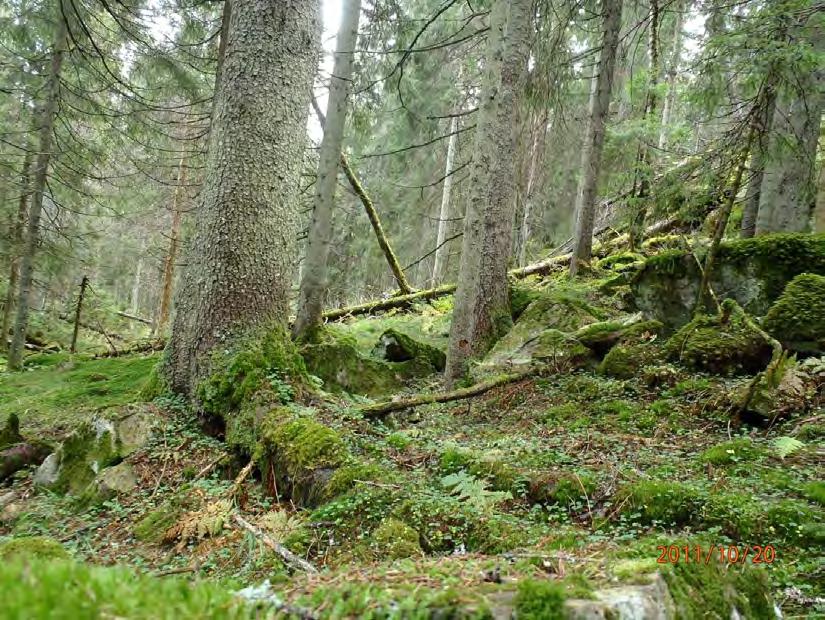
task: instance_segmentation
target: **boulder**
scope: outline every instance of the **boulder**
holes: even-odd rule
[[[825,276],[806,273],[797,276],[789,283],[781,295],[768,311],[763,322],[764,328],[787,348],[798,351],[816,353],[825,351]]]
[[[666,343],[665,351],[669,358],[679,362],[693,370],[713,373],[726,376],[744,373],[754,374],[763,370],[771,359],[772,347],[762,334],[751,326],[740,309],[736,308],[736,302],[726,299],[719,314],[714,316],[706,315],[697,316],[677,331]]]
[[[146,409],[136,409],[117,416],[107,417],[97,417],[83,423],[67,437],[58,449],[44,461],[35,475],[35,483],[55,491],[76,494],[84,493],[100,472],[106,468],[119,463],[126,457],[142,447],[150,439],[154,423],[152,415]]]
[[[436,371],[443,371],[446,364],[446,354],[438,348],[418,341],[394,328],[389,328],[380,337],[372,352],[373,356],[392,362],[404,362],[420,358],[431,364]]]
[[[128,463],[123,462],[114,466],[103,469],[85,491],[83,495],[86,500],[90,502],[95,502],[109,500],[121,494],[127,493],[135,489],[139,485],[132,466]]]
[[[763,316],[793,278],[803,273],[825,274],[825,235],[794,234],[766,235],[751,239],[722,242],[710,283],[718,299],[733,298],[752,316]],[[666,250],[648,259],[630,281],[636,307],[648,317],[660,320],[671,333],[690,321],[701,278],[699,263],[704,259],[699,251],[696,256],[685,250]]]

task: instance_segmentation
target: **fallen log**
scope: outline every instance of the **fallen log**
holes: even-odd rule
[[[52,451],[51,447],[42,443],[36,443],[22,442],[10,446],[0,451],[0,482],[5,480],[21,469],[30,465],[40,465]]]
[[[247,521],[237,513],[233,515],[234,521],[240,526],[258,538],[284,560],[290,566],[309,573],[318,573],[318,570],[311,564],[293,553],[284,546],[277,542],[267,534]]]
[[[348,316],[358,315],[404,307],[408,306],[417,301],[427,301],[451,294],[456,290],[456,284],[448,284],[436,288],[419,291],[406,295],[402,295],[385,299],[377,300],[358,305],[326,311],[322,316],[327,321],[339,320]]]
[[[166,346],[166,339],[154,339],[147,341],[139,342],[129,347],[118,350],[111,350],[104,353],[95,354],[94,359],[110,358],[133,354],[160,351]]]
[[[448,392],[439,392],[415,395],[405,398],[368,405],[360,409],[361,413],[368,418],[380,418],[394,412],[412,408],[427,404],[451,402],[473,397],[484,393],[502,385],[515,382],[537,373],[539,369],[531,368],[523,371],[504,375],[463,388]]]
[[[123,311],[118,311],[116,314],[121,317],[134,321],[142,323],[150,326],[154,325],[153,321],[148,319],[127,313]]]

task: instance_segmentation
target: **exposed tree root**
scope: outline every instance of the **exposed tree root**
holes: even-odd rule
[[[496,387],[521,380],[538,372],[537,368],[531,368],[520,372],[503,375],[468,387],[452,391],[420,394],[401,399],[378,403],[361,408],[361,413],[367,418],[378,418],[383,417],[393,412],[416,407],[427,404],[449,402],[473,397],[484,393]]]

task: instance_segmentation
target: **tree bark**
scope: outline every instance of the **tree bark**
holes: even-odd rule
[[[323,309],[328,286],[328,259],[331,242],[333,213],[339,163],[341,159],[343,136],[345,126],[360,12],[360,0],[345,0],[341,25],[337,38],[333,73],[330,78],[328,107],[321,146],[318,173],[316,181],[312,219],[309,228],[306,254],[303,266],[296,320],[293,327],[294,336],[301,339],[312,338],[315,331],[321,326]]]
[[[248,334],[264,329],[282,329],[286,338],[288,296],[292,281],[298,221],[297,191],[304,146],[310,88],[317,64],[320,33],[318,0],[247,0],[232,7],[220,84],[216,95],[201,205],[183,279],[175,298],[176,308],[164,371],[172,389],[191,396],[199,380],[209,371],[209,354],[215,349],[230,350]]]
[[[598,68],[598,73],[595,77],[590,99],[590,107],[586,138],[582,154],[582,175],[577,196],[575,211],[576,215],[573,254],[570,264],[570,275],[576,276],[580,261],[588,262],[592,254],[592,245],[597,193],[605,133],[605,122],[609,112],[622,12],[622,0],[605,1],[603,5],[603,17],[604,21],[601,53]]]
[[[474,157],[471,175],[471,196],[465,220],[461,259],[445,375],[449,383],[465,374],[470,358],[485,352],[499,336],[507,330],[511,322],[508,294],[507,269],[513,227],[515,184],[514,155],[516,136],[514,118],[525,75],[532,28],[532,0],[497,0],[491,11],[481,101],[475,139]]]
[[[64,16],[62,0],[58,0],[55,12],[56,28],[49,70],[40,111],[38,149],[33,171],[32,196],[20,268],[20,279],[13,338],[8,357],[8,369],[17,370],[22,369],[23,353],[28,323],[30,296],[43,202],[49,170],[53,140],[53,130],[57,113],[60,93],[60,76],[68,41],[68,29]]]
[[[765,165],[760,191],[756,228],[756,235],[778,232],[804,232],[810,230],[812,212],[816,197],[815,162],[825,95],[825,69],[819,67],[797,77],[795,88],[788,87],[777,95],[768,147],[768,159]],[[817,31],[814,49],[821,54],[825,49],[825,34]]]
[[[177,183],[173,194],[172,209],[172,219],[169,238],[169,246],[166,258],[164,262],[164,272],[160,306],[157,321],[154,330],[156,334],[161,335],[165,329],[168,321],[171,304],[176,264],[180,240],[182,197],[184,193],[187,177],[186,154],[184,150],[179,161]]]
[[[825,160],[820,165],[818,180],[817,194],[814,212],[814,232],[818,234],[825,233]]]
[[[458,116],[452,116],[449,130],[450,136],[447,151],[441,201],[437,231],[436,245],[431,282],[433,286],[437,286],[443,279],[447,253],[447,248],[445,242],[450,219],[451,198],[453,183],[452,175],[457,147]]]
[[[81,316],[83,303],[86,289],[88,285],[88,278],[85,274],[81,280],[78,298],[76,303],[73,326],[73,331],[70,346],[70,353],[76,353],[76,348],[78,335],[81,324]]]
[[[661,152],[666,148],[669,129],[676,93],[676,79],[682,51],[682,37],[683,15],[685,8],[681,1],[674,6],[675,19],[671,55],[667,72],[667,93],[663,105],[661,123],[658,141],[658,148]]]
[[[739,235],[743,238],[750,238],[755,235],[756,223],[761,197],[761,187],[764,176],[770,134],[776,103],[776,95],[773,85],[773,79],[769,76],[769,88],[758,112],[756,131],[754,141],[754,147],[751,157],[748,184]]]
[[[533,128],[535,133],[531,148],[531,155],[527,179],[525,195],[519,228],[516,238],[517,247],[514,253],[519,267],[523,267],[527,260],[527,246],[531,232],[530,224],[533,216],[533,210],[537,186],[539,185],[540,170],[544,161],[545,147],[548,128],[548,110],[544,109],[538,118],[538,126]]]
[[[27,149],[24,159],[20,177],[20,192],[16,217],[11,228],[9,278],[2,320],[0,350],[4,351],[9,347],[8,336],[15,304],[19,274],[21,248],[23,241],[23,233],[25,229],[29,197],[29,182],[32,160],[32,150]]]
[[[647,214],[647,207],[645,203],[649,195],[652,174],[650,148],[648,141],[651,137],[645,131],[642,137],[637,158],[634,183],[635,195],[639,202],[629,228],[629,245],[632,251],[641,243]],[[643,124],[655,114],[657,106],[657,90],[660,66],[659,59],[659,44],[658,31],[660,23],[659,0],[650,0],[649,51],[650,61],[649,74],[645,106],[642,118]]]

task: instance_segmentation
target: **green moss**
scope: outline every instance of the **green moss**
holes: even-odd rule
[[[644,523],[655,523],[670,525],[682,525],[690,523],[698,512],[701,501],[694,489],[683,483],[653,480],[636,482],[621,488],[617,494],[618,505],[622,505],[624,513],[634,516]]]
[[[275,487],[284,492],[289,492],[293,500],[300,505],[308,506],[316,504],[327,496],[326,487],[334,470],[346,462],[349,457],[348,449],[336,431],[309,418],[305,417],[284,421],[282,409],[278,409],[267,415],[261,424],[259,445],[256,451],[256,457],[260,470],[275,476]]]
[[[632,378],[644,367],[655,363],[661,357],[661,350],[656,346],[646,343],[629,343],[625,344],[619,343],[610,349],[598,366],[597,373],[618,379],[626,380]]]
[[[567,617],[565,611],[565,593],[563,587],[558,583],[546,580],[527,579],[520,581],[514,603],[516,616],[520,620],[562,620]]]
[[[741,311],[732,300],[726,300],[718,316],[701,315],[696,317],[674,334],[666,343],[666,352],[669,357],[680,362],[691,369],[725,375],[741,373],[754,373],[763,370],[771,356],[771,345],[756,331],[748,325]]]
[[[518,319],[523,313],[526,308],[541,295],[541,290],[537,287],[521,282],[512,282],[509,288],[509,295],[511,314],[514,321]]]
[[[326,498],[331,499],[348,491],[354,487],[356,483],[361,482],[381,481],[386,482],[392,480],[394,476],[392,472],[383,467],[373,464],[358,462],[353,462],[342,466],[333,473],[325,487],[324,492]]]
[[[812,524],[822,524],[823,520],[822,511],[813,508],[804,501],[785,499],[770,503],[764,510],[764,522],[768,524],[769,531],[780,536],[786,541],[800,543],[805,541],[806,527]]]
[[[721,443],[711,447],[702,452],[699,457],[701,462],[708,463],[719,466],[745,461],[753,460],[759,457],[761,452],[749,438],[739,438],[733,440]]]
[[[803,440],[816,440],[825,437],[825,424],[809,423],[801,427],[798,433],[798,439]]]
[[[122,567],[96,567],[64,560],[40,560],[42,561],[2,563],[0,567],[0,589],[3,593],[2,608],[4,618],[26,618],[32,620],[45,620],[58,617],[63,618],[170,618],[185,620],[208,618],[216,620],[236,620],[257,618],[261,613],[239,601],[225,584],[193,581],[173,577],[159,579]]]
[[[151,401],[169,391],[160,369],[160,365],[156,364],[150,372],[149,376],[144,383],[138,395],[139,400],[146,402]]]
[[[143,516],[134,526],[133,531],[136,538],[142,541],[156,543],[161,542],[166,531],[175,524],[183,513],[191,508],[192,503],[187,494],[187,487],[183,486],[175,495],[161,503],[159,507]]]
[[[534,475],[529,482],[529,492],[528,497],[532,503],[555,503],[567,507],[571,505],[586,501],[588,497],[592,497],[597,487],[595,476],[589,472],[582,470],[577,472],[545,473]]]
[[[0,432],[0,450],[14,444],[21,442],[23,439],[19,429],[20,424],[18,414],[13,413],[8,418],[4,427]]]
[[[66,549],[56,540],[41,536],[14,538],[0,544],[0,563],[6,564],[15,560],[24,560],[29,561],[41,559],[47,560],[66,559],[70,557]]]
[[[68,436],[57,452],[60,460],[60,468],[57,480],[52,489],[61,492],[68,492],[74,495],[83,493],[101,469],[118,463],[121,459],[118,448],[113,424],[104,420],[97,420],[93,423],[88,421],[81,424],[77,430]]]
[[[783,343],[808,343],[811,348],[825,348],[825,276],[806,273],[797,276],[789,283],[781,295],[768,311],[763,323],[766,330]]]
[[[237,344],[233,351],[216,353],[211,362],[211,374],[197,386],[197,399],[205,412],[221,416],[239,408],[261,390],[272,392],[275,400],[286,402],[290,401],[295,389],[300,389],[306,376],[304,361],[283,328],[278,327],[267,331],[260,337],[250,336]]]
[[[446,364],[446,354],[441,350],[437,348],[416,340],[395,328],[389,328],[381,336],[373,351],[375,356],[394,362],[404,362],[416,359],[420,359],[428,363],[437,371],[443,371]]]
[[[422,551],[419,542],[419,535],[415,530],[406,524],[396,519],[389,518],[382,521],[372,534],[371,547],[380,559],[396,559],[422,556]]]
[[[519,470],[491,455],[479,455],[470,450],[454,446],[448,446],[442,453],[439,459],[439,467],[443,473],[454,473],[463,470],[478,478],[485,480],[493,491],[509,491],[515,496],[521,495],[526,489],[527,479]]]
[[[821,506],[825,506],[825,481],[815,481],[809,482],[804,485],[802,490],[805,497],[811,501],[820,504]]]

